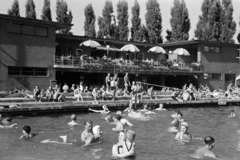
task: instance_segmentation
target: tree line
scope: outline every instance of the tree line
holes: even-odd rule
[[[128,2],[125,0],[119,0],[116,7],[117,15],[113,14],[114,10],[112,0],[106,0],[102,11],[102,15],[97,17],[97,23],[99,28],[97,33],[95,28],[96,16],[92,4],[89,4],[85,7],[84,12],[85,17],[84,26],[85,36],[92,37],[113,39],[122,40],[128,40],[130,36],[130,41],[154,43],[163,43],[162,32],[162,18],[159,1],[155,0],[147,0],[146,5],[145,24],[141,24],[140,11],[140,6],[137,0],[135,0],[133,7],[131,8],[132,14],[131,22],[132,26],[128,27],[129,20],[128,7]],[[233,19],[233,9],[232,0],[208,0],[203,0],[201,8],[202,13],[199,16],[198,22],[194,31],[195,39],[209,41],[227,43],[234,43],[233,37],[236,32],[236,23]],[[188,10],[184,0],[174,0],[170,12],[171,16],[170,23],[171,28],[166,30],[167,36],[165,37],[167,42],[176,42],[189,40],[189,31],[191,27]],[[72,13],[68,8],[67,3],[63,0],[57,0],[56,7],[57,22],[62,23],[71,24],[73,18]],[[34,0],[27,0],[25,5],[26,11],[26,18],[32,19],[36,19],[36,14]],[[42,11],[41,19],[47,21],[52,21],[50,5],[50,0],[44,0],[44,3]],[[14,0],[12,7],[8,11],[8,15],[20,17],[19,6],[18,0]],[[69,28],[58,31],[62,34],[72,34]],[[237,37],[240,44],[240,32]]]

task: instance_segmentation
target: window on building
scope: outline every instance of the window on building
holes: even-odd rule
[[[79,57],[83,54],[83,49],[76,49],[76,56]]]
[[[19,76],[47,76],[48,74],[48,70],[47,68],[37,67],[23,67],[9,66],[8,69],[8,75]]]
[[[21,25],[17,24],[13,24],[10,22],[8,22],[7,27],[7,31],[11,33],[21,33]]]
[[[19,67],[8,67],[8,75],[21,75],[21,68]]]
[[[22,25],[22,34],[34,35],[34,27],[32,26]]]
[[[218,73],[212,73],[210,74],[209,75],[210,79],[215,80],[222,80],[222,74]]]
[[[7,31],[10,33],[16,33],[30,35],[40,36],[47,37],[48,35],[48,29],[44,27],[40,27],[27,25],[17,24],[10,22],[8,22],[7,27]]]
[[[21,75],[32,76],[34,75],[34,68],[26,67],[28,68],[21,68]]]
[[[217,53],[221,53],[221,47],[208,46],[204,46],[204,51],[207,52]]]
[[[209,47],[208,46],[204,46],[204,50],[205,52],[209,52]]]
[[[35,27],[35,35],[40,36],[47,36],[48,34],[47,28],[39,27]]]

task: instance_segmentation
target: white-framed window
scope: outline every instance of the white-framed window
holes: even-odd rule
[[[83,49],[76,49],[76,56],[81,56],[83,53]]]

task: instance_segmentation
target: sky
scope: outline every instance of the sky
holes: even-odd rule
[[[92,4],[96,17],[97,17],[102,15],[102,10],[104,6],[105,0],[64,0],[68,3],[68,8],[72,11],[73,17],[72,25],[73,23],[72,31],[74,35],[83,35],[83,27],[85,19],[84,12],[84,8],[90,3]],[[191,24],[191,28],[189,32],[191,40],[194,36],[194,30],[195,30],[199,15],[201,15],[201,7],[203,0],[185,0],[186,5],[188,9]],[[162,16],[162,22],[163,30],[162,35],[165,39],[167,29],[171,29],[170,24],[170,17],[171,19],[170,11],[173,6],[173,0],[158,0]],[[236,37],[240,30],[239,22],[240,20],[240,9],[239,11],[240,4],[240,0],[232,0],[234,11],[233,15],[234,19],[237,24],[237,30],[234,38],[237,43]],[[0,14],[7,14],[7,10],[12,7],[11,6],[14,0],[0,0]],[[145,24],[146,4],[147,0],[138,0],[140,7],[140,17],[142,21],[142,24]],[[42,9],[44,0],[34,0],[37,14],[37,18],[40,19]],[[25,17],[25,8],[26,0],[19,0],[20,9],[20,13],[21,17]],[[55,11],[56,9],[56,0],[51,0],[51,8],[53,21],[56,21],[56,15]],[[131,27],[131,9],[133,5],[135,0],[127,0],[128,4],[129,14],[129,27]],[[114,13],[116,16],[116,5],[119,0],[112,0],[114,9]],[[97,20],[95,24],[96,28],[96,32],[98,29]]]

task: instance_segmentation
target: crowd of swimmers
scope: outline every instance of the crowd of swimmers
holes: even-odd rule
[[[142,109],[138,109],[134,108],[134,101],[130,101],[129,107],[122,111],[117,111],[114,116],[112,112],[108,109],[107,105],[103,105],[102,110],[100,110],[89,108],[89,112],[90,111],[101,114],[105,116],[104,120],[111,123],[115,125],[111,130],[118,133],[118,142],[112,146],[112,156],[122,158],[126,157],[135,156],[136,152],[136,143],[135,145],[136,133],[130,128],[134,125],[130,121],[124,118],[124,111],[129,117],[137,119],[146,118],[147,115],[152,114],[156,114],[156,111],[167,111],[163,108],[163,104],[159,104],[159,107],[154,109],[154,111],[147,105],[149,104],[144,104]],[[194,152],[191,156],[195,158],[201,158],[205,157],[218,158],[212,151],[214,147],[215,141],[212,136],[206,136],[204,139],[195,137],[189,132],[189,123],[183,119],[183,114],[179,111],[175,111],[175,113],[171,116],[173,119],[171,123],[172,126],[168,128],[168,132],[175,134],[175,139],[184,142],[188,142],[193,139],[203,140],[205,145]],[[102,127],[98,125],[94,126],[92,120],[84,120],[84,130],[81,134],[81,141],[84,146],[96,143],[101,142],[101,138],[103,133]],[[74,140],[68,140],[68,135],[60,135],[61,140],[55,140],[47,139],[40,142],[45,143],[66,144],[71,145],[77,142]],[[17,124],[15,123],[11,124],[13,120],[9,117],[4,118],[0,114],[0,128],[16,128]],[[32,138],[39,133],[31,133],[31,126],[24,126],[22,129],[22,136],[20,136],[20,139],[27,139]],[[72,127],[81,126],[77,121],[77,117],[74,113],[71,117],[71,121],[67,124]],[[231,110],[229,117],[233,118],[237,116],[234,110]],[[240,141],[239,143],[238,149],[240,152]]]

